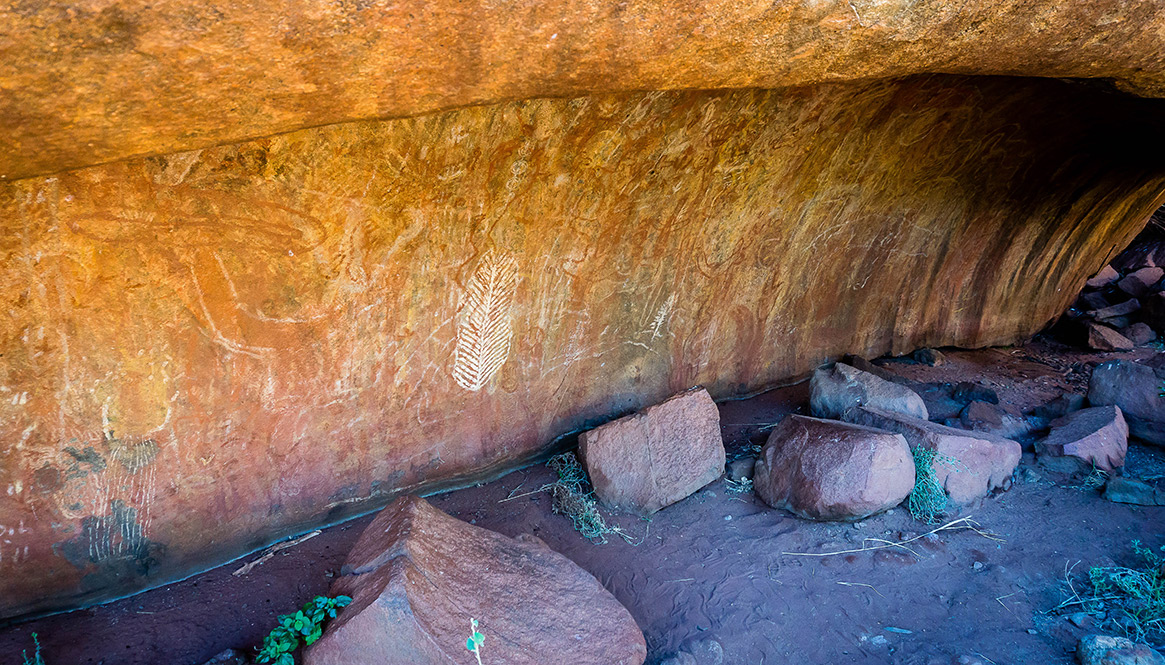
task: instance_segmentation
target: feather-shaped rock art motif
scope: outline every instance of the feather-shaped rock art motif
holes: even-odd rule
[[[504,364],[509,355],[513,331],[511,308],[517,281],[517,262],[512,256],[492,249],[483,256],[467,286],[460,309],[453,377],[458,385],[469,391],[479,391]]]

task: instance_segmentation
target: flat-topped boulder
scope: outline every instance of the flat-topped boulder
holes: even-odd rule
[[[718,409],[705,388],[694,388],[634,414],[616,420],[579,435],[579,450],[597,497],[607,506],[643,515],[649,515],[688,496],[720,476],[725,469],[726,455],[720,430]]]
[[[757,495],[771,506],[788,510],[801,517],[816,520],[859,520],[897,505],[908,496],[915,483],[914,463],[908,445],[901,435],[854,424],[790,414],[772,431],[754,468],[753,484]]]
[[[484,635],[483,662],[516,665],[544,665],[569,656],[569,662],[590,665],[641,665],[647,656],[644,636],[629,613],[593,576],[534,537],[511,538],[455,519],[419,498],[408,495],[397,500],[374,519],[355,544],[329,593],[350,596],[353,600],[327,627],[324,635],[304,653],[304,665],[446,665],[474,660],[465,649],[473,618]]]
[[[1067,415],[1052,422],[1049,435],[1036,444],[1036,451],[1044,464],[1053,468],[1070,472],[1085,471],[1094,468],[1109,472],[1124,465],[1129,429],[1120,409],[1115,406],[1103,406],[1083,409]]]
[[[906,386],[883,379],[869,372],[838,362],[831,368],[817,369],[812,376],[810,390],[810,411],[815,418],[838,419],[849,409],[867,405],[890,411],[896,411],[924,419],[928,418],[927,407],[921,396]]]
[[[1017,442],[988,434],[969,432],[901,414],[870,407],[865,407],[847,412],[847,421],[900,434],[912,448],[919,447],[935,451],[939,456],[933,464],[936,482],[943,487],[950,502],[961,505],[971,504],[994,490],[1008,487],[1022,454],[1021,446]]]

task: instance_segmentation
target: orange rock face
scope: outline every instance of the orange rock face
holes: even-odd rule
[[[768,88],[935,73],[1089,78],[1104,79],[1143,95],[1165,97],[1165,4],[1132,0],[976,0],[954,4],[946,0],[702,0],[691,2],[576,0],[399,0],[391,3],[360,0],[279,2],[226,0],[162,3],[139,0],[16,0],[0,5],[0,179],[13,179],[144,155],[183,151],[349,120],[407,116],[470,105],[528,98],[649,90]]]
[[[876,354],[925,346],[1001,344],[1031,334],[1068,305],[1083,283],[1138,231],[1165,193],[1161,101],[1135,99],[1074,83],[996,78],[918,77],[770,91],[641,93],[505,103],[406,119],[337,125],[187,153],[133,160],[0,184],[0,617],[73,606],[156,585],[230,559],[284,536],[382,506],[399,492],[434,489],[487,477],[546,450],[551,440],[701,383],[717,398],[755,390],[845,353]],[[220,125],[231,125],[231,110],[219,104]]]

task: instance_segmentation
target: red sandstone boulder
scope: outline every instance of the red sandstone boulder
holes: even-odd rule
[[[819,369],[815,371],[811,380],[810,408],[812,415],[818,418],[839,418],[850,409],[862,406],[872,406],[882,409],[903,413],[924,419],[929,417],[926,405],[921,396],[908,387],[887,381],[872,374],[839,362],[830,369]]]
[[[1165,368],[1156,368],[1126,360],[1116,360],[1100,364],[1093,371],[1089,385],[1088,400],[1093,406],[1112,405],[1119,407],[1128,425],[1130,434],[1148,443],[1165,447],[1165,398],[1162,394],[1162,387],[1165,383]]]
[[[1090,322],[1086,324],[1088,339],[1087,343],[1090,349],[1102,351],[1125,351],[1132,350],[1135,346],[1132,342],[1110,327],[1097,323]]]
[[[481,650],[483,662],[516,665],[542,665],[558,662],[598,665],[641,665],[647,656],[644,638],[631,615],[593,576],[534,537],[513,539],[450,517],[419,498],[407,495],[383,510],[360,536],[330,593],[354,599],[329,625],[323,636],[304,653],[304,665],[447,665],[475,661],[465,648],[473,618],[486,638]]]
[[[686,497],[720,476],[725,468],[726,456],[719,425],[719,411],[705,389],[694,388],[635,414],[618,419],[580,435],[579,449],[597,496],[605,505],[643,515],[649,515]]]
[[[1085,283],[1088,288],[1101,288],[1117,281],[1120,277],[1119,273],[1110,265],[1107,265]]]
[[[1126,452],[1129,429],[1119,408],[1115,406],[1101,406],[1081,410],[1051,422],[1051,431],[1047,437],[1036,445],[1036,451],[1044,465],[1057,470],[1072,472],[1088,471],[1093,467],[1107,472],[1123,466]]]
[[[1116,283],[1118,288],[1134,297],[1139,297],[1151,291],[1154,286],[1165,276],[1165,272],[1162,268],[1153,266],[1142,268],[1131,273]]]
[[[906,442],[900,435],[854,424],[795,415],[786,417],[771,434],[754,468],[753,484],[756,494],[770,506],[788,510],[804,518],[818,520],[858,520],[900,504],[912,490],[915,480],[913,459]]]
[[[945,490],[951,502],[960,505],[969,504],[985,496],[994,489],[1008,487],[1013,473],[1021,458],[1022,448],[1014,441],[982,433],[973,433],[919,419],[870,407],[864,407],[847,413],[847,421],[900,434],[912,448],[918,447],[936,451],[941,457],[934,465],[936,480]]]

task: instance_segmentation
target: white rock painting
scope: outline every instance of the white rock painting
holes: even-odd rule
[[[453,373],[454,381],[465,390],[478,391],[491,379],[504,364],[509,356],[513,334],[511,309],[518,279],[517,262],[513,257],[503,252],[491,250],[482,257],[463,294],[458,320],[457,343]]]

